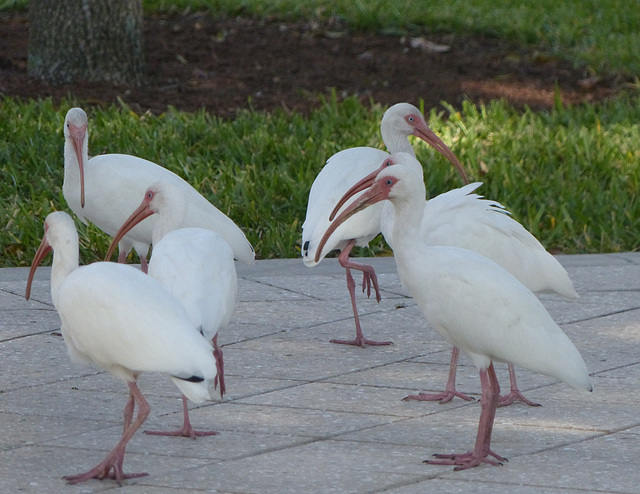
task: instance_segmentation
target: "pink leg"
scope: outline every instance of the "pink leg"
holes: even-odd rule
[[[190,422],[187,403],[187,399],[183,394],[182,398],[183,404],[183,417],[184,417],[182,429],[171,431],[155,431],[145,430],[144,433],[150,435],[173,436],[180,436],[195,439],[200,436],[205,436],[216,435],[219,433],[215,431],[198,431],[193,428]]]
[[[455,380],[456,380],[457,365],[460,351],[458,347],[454,347],[451,356],[449,375],[444,392],[431,394],[422,392],[417,395],[409,395],[404,398],[403,401],[413,400],[424,401],[438,401],[442,404],[449,402],[455,397],[459,397],[467,401],[473,400],[473,398],[456,390]]]
[[[146,274],[148,274],[148,264],[147,260],[145,256],[140,256],[141,267],[141,271]]]
[[[126,445],[147,417],[150,411],[150,407],[137,386],[135,382],[129,382],[130,397],[125,408],[125,422],[127,419],[127,414],[130,407],[131,396],[138,405],[138,414],[133,422],[123,433],[122,437],[115,447],[102,462],[92,469],[82,474],[62,477],[70,484],[75,484],[89,479],[96,478],[101,480],[105,478],[113,478],[120,484],[122,479],[136,478],[149,475],[147,473],[127,474],[123,473],[122,468]]]
[[[124,420],[123,435],[131,424],[133,416],[135,405],[135,399],[133,395],[130,390],[129,398],[124,410]]]
[[[439,465],[455,465],[454,470],[463,470],[477,466],[482,463],[488,463],[497,467],[507,460],[490,450],[490,444],[492,431],[500,390],[496,375],[492,363],[489,368],[480,370],[480,378],[482,390],[481,411],[476,442],[474,451],[462,454],[435,454],[436,460],[425,460],[424,463]]]
[[[374,269],[370,266],[354,262],[349,259],[349,254],[355,245],[355,239],[351,239],[338,258],[340,263],[346,270],[347,286],[350,294],[356,329],[356,338],[353,340],[341,340],[337,339],[329,340],[333,343],[344,344],[364,347],[367,345],[379,346],[380,345],[389,345],[393,343],[390,341],[379,342],[365,339],[361,329],[357,308],[355,294],[355,282],[351,274],[350,270],[355,269],[363,272],[363,293],[366,289],[368,297],[370,296],[372,283],[376,294],[376,299],[379,303],[381,299],[376,275]]]
[[[125,264],[127,261],[127,253],[119,247],[118,263]],[[148,273],[148,263],[146,257],[140,256],[141,267],[141,271],[146,274]]]
[[[515,370],[513,364],[508,364],[510,379],[510,393],[507,395],[499,397],[498,405],[499,407],[511,405],[515,401],[521,401],[530,406],[538,407],[542,404],[535,403],[525,398],[518,388],[516,380]]]
[[[132,422],[135,405],[135,399],[133,394],[130,389],[129,398],[124,410],[123,433],[124,435],[130,426]],[[118,467],[120,471],[123,471],[123,464],[124,454],[119,459]]]
[[[212,340],[212,344],[214,349],[213,354],[216,361],[217,373],[214,381],[214,385],[217,389],[218,383],[220,384],[220,395],[222,399],[226,391],[224,376],[224,368],[223,353],[221,347],[219,347],[217,342],[218,334],[216,334]]]

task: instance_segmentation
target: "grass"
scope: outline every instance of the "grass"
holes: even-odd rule
[[[203,112],[193,114],[171,111],[160,116],[144,115],[140,117],[126,108],[90,109],[90,153],[119,152],[134,154],[162,164],[184,177],[241,226],[262,257],[288,257],[298,255],[295,248],[304,215],[310,184],[327,157],[339,150],[343,139],[353,145],[362,138],[363,131],[371,136],[371,144],[375,144],[376,124],[364,107],[353,101],[338,105],[334,102],[307,119],[297,115],[273,115],[244,112],[234,122],[223,121]],[[25,104],[6,98],[0,105],[0,131],[5,137],[5,145],[0,152],[1,198],[2,217],[9,218],[8,225],[0,234],[0,242],[4,248],[3,265],[28,265],[42,233],[42,220],[48,212],[67,207],[61,192],[63,172],[62,145],[62,124],[70,103],[55,109],[50,100],[35,101]],[[82,259],[97,260],[104,254],[107,238],[94,228],[83,228],[80,235],[88,240],[82,247]],[[372,128],[358,128],[356,133],[349,127],[357,120],[370,121]]]
[[[571,60],[577,65],[586,65],[595,73],[615,71],[635,75],[640,75],[640,9],[631,7],[627,0],[524,0],[516,3],[511,0],[450,0],[446,2],[434,2],[429,0],[292,0],[143,0],[146,11],[205,10],[221,16],[247,15],[291,19],[341,20],[354,29],[384,32],[394,34],[409,32],[442,32],[465,33],[502,38],[523,45],[531,45]]]
[[[462,161],[476,167],[475,176],[486,182],[481,190],[487,197],[498,199],[506,205],[522,223],[550,249],[570,253],[636,250],[640,243],[636,233],[636,219],[640,213],[638,201],[640,170],[640,152],[636,146],[640,137],[640,100],[622,98],[604,104],[566,108],[559,106],[552,112],[518,114],[503,103],[495,102],[484,108],[466,104],[461,114],[454,114],[441,132],[457,152]]]
[[[568,253],[605,252],[635,250],[639,247],[636,224],[639,214],[640,151],[636,150],[640,137],[640,98],[628,96],[593,106],[565,107],[559,103],[552,112],[518,112],[498,100],[484,107],[465,103],[461,111],[429,115],[430,124],[468,167],[473,179],[485,182],[479,192],[504,204],[550,250]],[[360,145],[381,146],[378,125],[385,108],[376,105],[370,110],[353,98],[339,103],[331,98],[308,117],[281,113],[268,114],[244,112],[234,121],[223,121],[203,112],[192,114],[173,111],[157,116],[135,114],[127,108],[90,109],[90,153],[119,152],[133,154],[155,161],[180,174],[241,226],[256,249],[259,258],[299,257],[301,229],[310,185],[328,157],[342,148]],[[0,131],[6,142],[0,149],[0,217],[7,218],[7,225],[0,233],[0,244],[5,248],[1,266],[27,266],[30,262],[42,235],[42,221],[48,212],[67,208],[61,190],[63,173],[62,126],[70,101],[57,108],[48,100],[23,103],[5,98],[0,104]],[[428,192],[431,196],[460,184],[452,169],[441,157],[417,140],[418,157],[425,166]],[[101,259],[110,240],[94,227],[81,226],[81,256],[85,263]],[[380,239],[365,253],[372,254],[386,249]]]
[[[630,75],[640,76],[640,11],[635,2],[626,0],[525,0],[518,2],[510,0],[450,0],[446,2],[434,2],[429,0],[173,0],[142,0],[145,12],[165,12],[206,11],[216,16],[243,16],[268,17],[288,20],[313,19],[325,22],[339,20],[353,29],[397,34],[406,32],[419,33],[439,32],[476,34],[506,39],[516,44],[529,45],[571,60],[577,65],[586,66],[594,73],[621,72]],[[28,0],[0,0],[0,10],[27,8]]]

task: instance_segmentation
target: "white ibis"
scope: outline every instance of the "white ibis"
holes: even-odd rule
[[[360,326],[355,297],[355,283],[350,270],[355,269],[363,272],[362,289],[370,296],[372,284],[379,303],[380,297],[376,274],[371,266],[355,262],[348,257],[354,246],[365,246],[380,233],[380,217],[383,205],[373,206],[355,216],[340,226],[322,251],[318,250],[319,241],[329,225],[329,214],[338,201],[349,188],[364,176],[376,170],[384,159],[389,157],[389,153],[371,147],[357,147],[340,151],[328,159],[326,164],[315,179],[310,191],[306,216],[302,229],[302,254],[305,265],[312,267],[319,263],[333,249],[340,249],[339,262],[346,270],[347,284],[351,299],[356,329],[356,338],[352,340],[330,340],[335,343],[363,346],[368,345],[388,345],[392,342],[379,342],[365,339]],[[427,125],[421,112],[414,106],[407,103],[399,103],[391,107],[385,112],[381,124],[381,136],[388,150],[392,153],[403,151],[416,155],[408,139],[411,134],[420,138],[432,146],[455,166],[465,182],[469,182],[462,165],[453,153]]]
[[[207,381],[216,378],[216,367],[209,342],[195,330],[181,303],[152,278],[130,266],[101,262],[78,268],[78,236],[72,218],[65,212],[55,212],[48,215],[45,222],[45,234],[32,264],[27,283],[26,298],[29,298],[33,276],[39,263],[50,250],[54,251],[51,273],[51,292],[53,301],[61,320],[61,329],[71,360],[90,361],[128,383],[130,394],[125,410],[123,435],[114,448],[98,465],[84,473],[64,478],[73,484],[93,478],[113,478],[118,481],[148,474],[123,474],[123,463],[126,445],[149,414],[150,407],[135,382],[142,372],[159,372],[167,375],[189,399],[200,403],[209,398]],[[136,403],[139,409],[136,418],[132,421]]]
[[[491,260],[474,252],[456,247],[426,245],[421,238],[425,192],[421,167],[403,165],[416,159],[407,154],[400,153],[390,158],[397,165],[388,167],[380,172],[370,188],[366,190],[335,219],[323,238],[320,247],[339,225],[357,212],[383,200],[391,200],[395,209],[393,228],[394,254],[400,278],[431,326],[448,342],[468,353],[479,371],[482,390],[481,409],[477,438],[473,451],[461,454],[435,455],[437,459],[425,461],[430,464],[455,465],[457,470],[474,467],[482,463],[498,465],[505,459],[492,451],[490,445],[493,424],[499,397],[499,387],[492,361],[512,363],[565,382],[576,389],[592,391],[592,384],[585,364],[577,349],[554,321],[534,294],[507,271]]]
[[[225,393],[223,353],[217,342],[219,329],[225,328],[231,319],[237,298],[237,277],[232,250],[226,241],[215,232],[199,228],[180,228],[187,213],[187,204],[180,189],[167,182],[156,182],[148,188],[140,205],[124,223],[113,238],[107,255],[108,259],[118,243],[130,229],[154,213],[158,215],[153,231],[152,245],[153,249],[149,267],[149,275],[156,279],[183,304],[191,320],[193,327],[199,330],[207,340],[212,342],[217,368],[215,385],[220,384],[220,397]],[[215,431],[195,431],[191,425],[189,418],[186,398],[183,394],[184,423],[182,429],[175,431],[144,431],[149,434],[191,437],[214,435]]]
[[[556,258],[547,252],[537,239],[512,217],[500,203],[487,200],[473,192],[482,184],[477,182],[442,194],[425,202],[419,235],[419,239],[426,245],[456,246],[476,252],[492,260],[508,271],[533,292],[550,292],[570,301],[578,298],[568,274]],[[456,396],[468,400],[472,398],[455,390],[455,382],[459,348],[454,348],[451,359],[449,378],[443,393],[410,395],[404,399],[412,400],[448,402]],[[381,167],[355,184],[338,204],[330,216],[331,221],[350,195],[354,195],[371,186],[377,176],[384,168],[393,164],[393,160],[385,160]],[[393,233],[394,207],[390,201],[385,201],[382,212],[381,229],[386,241],[394,249]],[[540,406],[524,397],[518,388],[514,368],[509,364],[511,386],[510,393],[500,398],[499,406],[509,405],[516,399],[532,406]],[[416,159],[405,159],[404,167],[414,166],[416,175],[422,174],[422,167]]]
[[[71,210],[85,223],[91,222],[106,233],[112,236],[136,207],[148,186],[159,180],[168,181],[181,189],[189,206],[184,226],[210,229],[220,234],[233,249],[235,258],[244,263],[251,264],[255,257],[254,250],[239,227],[195,190],[191,185],[177,175],[163,167],[141,158],[122,154],[105,154],[88,159],[88,149],[87,114],[80,108],[72,108],[67,113],[64,126],[65,144],[64,152],[65,164],[63,194]],[[119,246],[119,261],[123,263],[132,245],[140,257],[142,270],[146,272],[148,247],[151,243],[155,218],[151,218],[148,222],[138,225],[123,238]]]

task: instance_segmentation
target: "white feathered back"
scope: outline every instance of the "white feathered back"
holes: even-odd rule
[[[573,300],[578,298],[568,274],[555,257],[548,253],[536,238],[519,223],[513,219],[503,205],[497,202],[485,199],[473,192],[483,183],[475,182],[439,195],[425,203],[421,232],[422,241],[427,245],[456,246],[476,252],[494,261],[508,271],[533,292],[547,292],[554,293],[566,299]],[[393,205],[387,201],[383,209],[381,221],[382,231],[388,244],[393,248]]]

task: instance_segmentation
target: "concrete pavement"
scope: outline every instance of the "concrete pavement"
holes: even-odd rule
[[[462,452],[473,448],[480,409],[479,403],[457,399],[448,404],[401,401],[405,395],[426,390],[441,391],[447,376],[450,347],[430,328],[401,285],[392,258],[366,259],[376,267],[384,297],[380,304],[359,296],[362,327],[367,338],[394,340],[394,346],[357,348],[328,343],[331,338],[350,338],[355,333],[343,271],[333,258],[312,269],[305,268],[300,260],[258,261],[254,267],[238,266],[240,280],[239,301],[230,327],[218,337],[224,348],[228,396],[191,409],[193,427],[218,430],[220,435],[194,440],[136,434],[127,449],[125,472],[147,471],[150,476],[124,482],[122,488],[109,479],[68,486],[60,477],[85,471],[99,462],[122,434],[122,410],[128,396],[125,384],[94,366],[71,363],[59,332],[59,319],[50,301],[48,268],[39,268],[30,302],[23,299],[28,269],[0,269],[0,493],[103,492],[117,489],[118,494],[198,492],[281,494],[292,493],[372,493],[409,494],[445,492],[506,493],[640,493],[640,253],[561,256],[581,298],[572,303],[541,295],[546,307],[580,350],[593,377],[595,391],[587,396],[542,375],[519,369],[519,382],[527,397],[544,405],[538,409],[519,404],[497,410],[492,449],[511,460],[502,467],[481,466],[464,472],[421,463],[434,453]],[[143,429],[170,429],[183,423],[178,390],[165,376],[143,375],[138,384],[152,407]],[[478,396],[480,388],[476,368],[463,355],[457,388]],[[496,364],[503,390],[509,386],[505,365]]]

